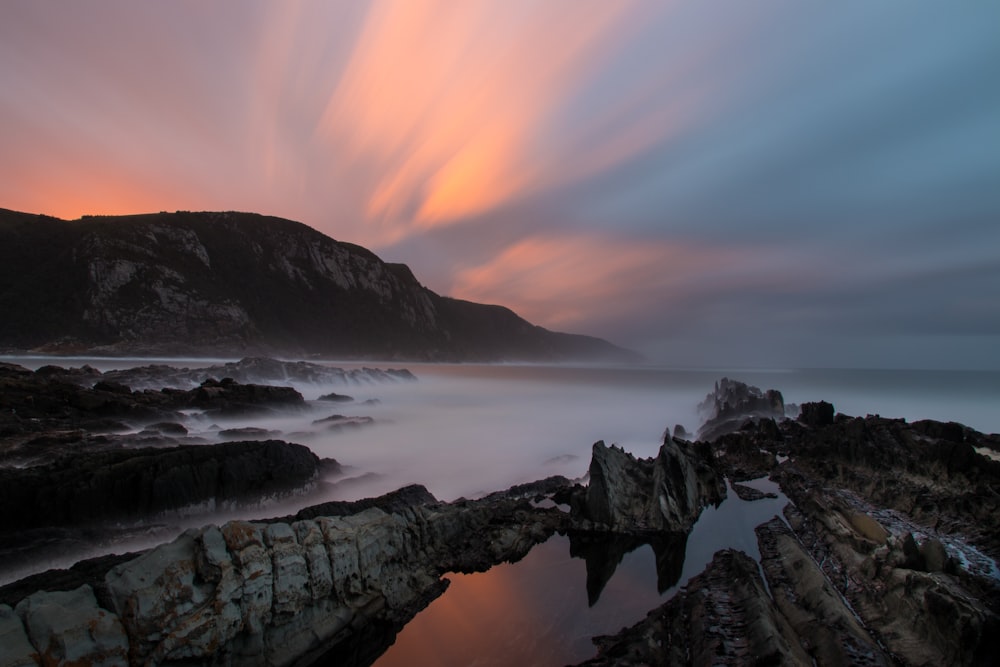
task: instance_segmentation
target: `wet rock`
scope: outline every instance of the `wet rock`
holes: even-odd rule
[[[86,525],[113,519],[136,519],[206,503],[213,505],[237,504],[290,493],[307,487],[318,477],[319,459],[304,446],[274,440],[166,448],[85,452],[63,457],[53,464],[25,469],[0,469],[0,532],[56,525]]]
[[[890,665],[892,661],[863,627],[810,555],[782,520],[776,518],[757,528],[758,541],[761,552],[761,563],[777,608],[788,621],[804,648],[819,665]]]
[[[764,492],[754,488],[741,484],[734,483],[731,486],[733,490],[740,499],[746,501],[752,501],[770,498],[778,498],[777,494],[770,492]]]
[[[66,592],[49,592],[41,591],[26,598],[18,604],[15,610],[23,622],[27,636],[37,652],[42,664],[80,664],[102,666],[123,665],[127,657],[128,643],[122,624],[117,616],[99,607],[92,589],[88,586],[83,586],[75,590]]]
[[[146,430],[154,431],[166,435],[185,435],[188,433],[188,429],[182,424],[175,422],[159,422],[147,426]]]
[[[311,424],[324,426],[327,431],[332,431],[336,432],[346,429],[353,429],[374,424],[374,418],[366,416],[348,416],[337,414],[315,420]]]
[[[229,440],[248,440],[269,439],[274,437],[280,435],[280,431],[273,430],[256,427],[239,427],[237,428],[223,429],[218,432],[219,438]]]
[[[445,505],[432,501],[385,512],[376,505],[394,506],[390,498],[345,515],[263,523],[240,521],[188,531],[173,541],[110,568],[101,582],[111,611],[95,611],[118,627],[118,665],[127,652],[129,664],[183,664],[219,661],[251,665],[285,664],[302,656],[332,649],[344,628],[362,628],[378,621],[396,629],[444,589],[439,577],[448,570],[477,571],[504,560],[516,560],[569,520],[561,511],[535,509],[521,497],[498,495],[490,499]],[[37,592],[18,603],[18,612],[39,607],[37,601],[70,594]],[[26,622],[28,639],[36,650],[43,635]],[[424,502],[429,494],[412,489],[404,495]],[[16,626],[9,630],[0,617],[0,631],[16,633]],[[73,638],[73,628],[66,627],[66,641]],[[94,616],[74,611],[84,621]]]
[[[134,388],[151,389],[169,387],[187,390],[198,387],[208,379],[231,378],[239,383],[254,384],[289,383],[324,385],[360,385],[416,381],[416,377],[407,369],[387,369],[365,368],[346,369],[301,361],[286,361],[263,357],[248,357],[239,361],[199,368],[176,368],[164,365],[151,365],[128,369],[107,371],[101,376],[106,381],[118,382]]]
[[[301,394],[291,387],[248,384],[241,384],[230,378],[219,381],[212,379],[205,380],[199,387],[190,393],[189,406],[204,410],[208,413],[223,416],[237,416],[255,413],[264,410],[276,410],[284,408],[304,408],[304,400]]]
[[[343,395],[333,392],[319,396],[318,400],[326,401],[331,402],[353,402],[354,400],[353,396]]]
[[[661,447],[656,458],[639,459],[615,446],[607,447],[602,440],[594,444],[589,472],[590,482],[583,497],[573,504],[573,514],[597,527],[618,532],[635,533],[663,531],[672,532],[687,532],[706,505],[719,502],[726,496],[725,485],[712,466],[711,452],[707,445],[695,444],[668,439]]]
[[[643,621],[612,636],[596,638],[598,657],[580,664],[589,666],[706,665],[790,664],[807,665],[813,664],[792,627],[771,602],[755,562],[743,552],[726,550],[716,553],[707,570],[690,580],[687,586],[665,604],[650,613]]]
[[[714,389],[697,408],[705,421],[699,430],[697,436],[699,440],[712,441],[722,435],[739,430],[748,419],[755,421],[761,418],[774,418],[781,419],[785,418],[784,400],[780,391],[770,389],[765,392],[756,387],[724,377],[721,381],[716,383]]]

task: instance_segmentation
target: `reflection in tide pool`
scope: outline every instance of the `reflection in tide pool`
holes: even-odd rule
[[[584,661],[596,654],[591,637],[614,633],[641,620],[707,566],[715,552],[724,548],[737,548],[760,560],[754,528],[780,514],[788,500],[778,491],[778,497],[743,502],[730,487],[726,499],[717,507],[706,507],[689,536],[666,536],[657,544],[628,543],[620,538],[602,540],[557,536],[538,546],[518,563],[498,565],[487,572],[467,575],[450,573],[451,586],[403,629],[389,650],[374,663],[378,667],[410,667],[414,665],[551,667]],[[766,492],[777,492],[776,485],[764,479],[745,484]]]

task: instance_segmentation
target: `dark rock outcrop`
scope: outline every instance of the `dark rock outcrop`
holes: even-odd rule
[[[711,441],[724,434],[738,430],[749,420],[756,421],[761,418],[781,420],[785,417],[784,401],[781,392],[773,389],[762,392],[759,388],[724,377],[721,381],[716,383],[714,389],[697,408],[705,422],[698,432],[698,439]]]
[[[305,225],[280,218],[233,212],[179,212],[115,217],[100,216],[68,221],[0,209],[0,313],[0,348],[66,353],[166,355],[278,353],[297,356],[319,354],[335,357],[400,358],[446,360],[550,360],[576,358],[636,359],[636,355],[597,338],[552,332],[529,323],[505,308],[441,297],[420,284],[404,264],[387,264],[365,248],[334,240]]]
[[[726,495],[724,482],[712,467],[712,455],[709,446],[672,439],[668,437],[654,459],[639,459],[615,446],[607,447],[602,440],[593,445],[589,475],[590,481],[585,493],[575,499],[573,510],[582,520],[589,521],[594,529],[634,534],[653,532],[687,532],[706,505],[720,502]]]
[[[771,602],[756,563],[744,553],[726,549],[717,553],[708,568],[690,581],[686,587],[664,605],[651,612],[645,620],[613,636],[596,638],[598,657],[581,664],[593,667],[603,666],[694,665],[812,665],[807,652],[803,649],[793,628]]]
[[[816,427],[832,425],[835,412],[833,404],[823,401],[818,402],[810,402],[802,404],[797,419],[804,424]]]
[[[171,511],[179,511],[192,506],[224,507],[301,490],[316,480],[320,460],[306,447],[275,440],[149,449],[123,449],[110,451],[86,452],[63,456],[52,464],[22,469],[0,469],[0,532],[60,525],[87,525],[109,520],[135,520]]]
[[[133,391],[120,383],[102,380],[94,381],[101,374],[85,376],[88,382],[81,384],[71,368],[44,367],[34,372],[9,364],[0,369],[0,435],[27,429],[38,431],[60,426],[82,427],[91,430],[100,430],[99,420],[113,418],[128,419],[138,423],[147,423],[176,421],[176,411],[195,408],[219,414],[265,412],[305,406],[302,395],[293,388],[285,386],[242,384],[231,378],[209,378],[192,388]]]
[[[299,385],[365,385],[414,381],[416,377],[408,369],[354,368],[343,368],[302,361],[288,361],[262,357],[247,357],[239,361],[196,368],[180,368],[159,364],[107,371],[100,375],[102,381],[119,383],[135,389],[159,389],[165,387],[188,389],[194,388],[211,379],[230,378],[244,384],[282,384],[293,383]],[[82,385],[93,378],[81,377],[79,381]],[[71,374],[66,378],[71,380],[78,376]]]
[[[87,636],[69,629],[59,636],[61,648],[87,664],[97,664],[108,651],[134,665],[229,664],[253,665],[324,664],[359,635],[370,640],[365,628],[382,628],[374,634],[388,645],[394,632],[445,589],[444,571],[481,571],[500,561],[516,561],[568,520],[563,512],[533,508],[526,499],[510,495],[443,505],[415,489],[405,494],[420,501],[388,513],[376,503],[348,514],[265,523],[239,521],[188,531],[172,542],[109,567],[99,579],[90,571],[90,581],[69,592],[37,591],[8,607],[0,606],[0,630],[14,639],[5,650],[8,661],[25,660],[46,649],[47,636],[32,629],[54,618],[100,619],[102,632]],[[57,613],[48,605],[37,621],[31,612],[55,597],[61,605]]]

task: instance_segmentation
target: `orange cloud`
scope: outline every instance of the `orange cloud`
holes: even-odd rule
[[[551,183],[557,175],[548,171],[547,161],[538,151],[537,140],[554,113],[616,39],[626,3],[528,3],[523,5],[439,0],[416,0],[399,3],[375,2],[340,81],[323,114],[321,132],[338,158],[367,167],[374,175],[365,210],[371,219],[397,225],[396,235],[405,234],[410,225],[426,229],[479,214]]]
[[[584,320],[593,320],[596,311],[606,319],[623,315],[635,308],[648,307],[648,294],[657,294],[656,301],[666,307],[675,299],[688,295],[699,276],[712,272],[718,276],[727,274],[727,267],[746,264],[750,257],[731,250],[662,242],[648,242],[578,235],[559,237],[550,235],[526,238],[511,245],[487,263],[462,269],[456,273],[450,293],[456,297],[480,302],[505,304],[530,321],[552,328],[572,328]]]

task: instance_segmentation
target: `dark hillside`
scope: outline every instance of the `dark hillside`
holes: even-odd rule
[[[91,217],[69,222],[47,217],[0,210],[0,346],[12,350],[146,354],[224,354],[271,353],[439,360],[553,360],[577,358],[629,359],[628,352],[599,339],[554,333],[526,322],[508,309],[441,297],[422,286],[404,264],[387,264],[361,246],[338,242],[301,223],[248,213],[166,213],[113,217]]]

